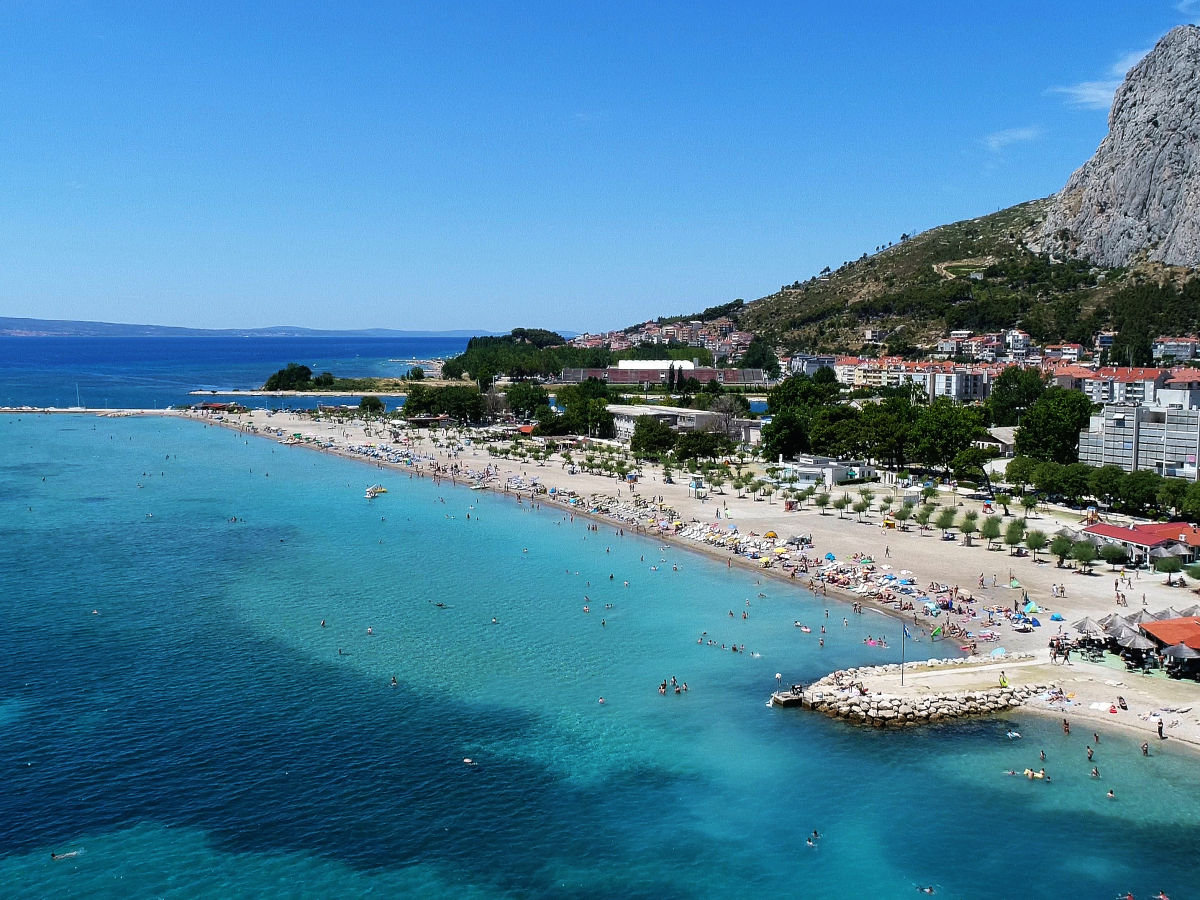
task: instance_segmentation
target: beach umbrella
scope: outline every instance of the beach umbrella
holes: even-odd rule
[[[1156,620],[1174,619],[1182,617],[1183,613],[1173,608],[1169,607],[1165,609],[1152,614]]]
[[[1138,624],[1149,621],[1155,621],[1159,617],[1144,609],[1139,609],[1134,613],[1124,617],[1131,623]]]
[[[778,537],[777,533],[773,530],[765,533],[764,537],[767,538],[774,539]]]
[[[1180,611],[1180,617],[1195,617],[1200,616],[1200,604],[1194,604],[1181,610]]]
[[[1085,617],[1075,623],[1071,626],[1083,634],[1097,634],[1103,632],[1103,627],[1089,617]]]
[[[1155,644],[1151,641],[1140,634],[1134,633],[1117,639],[1118,644],[1129,649],[1140,650],[1149,650],[1155,648]]]
[[[1141,633],[1130,625],[1122,623],[1123,624],[1111,624],[1105,628],[1105,632],[1108,636],[1118,640]]]
[[[1200,652],[1190,647],[1184,643],[1179,643],[1168,647],[1163,650],[1163,655],[1169,657],[1177,659],[1195,659],[1200,658]]]

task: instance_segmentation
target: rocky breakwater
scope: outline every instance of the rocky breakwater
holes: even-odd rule
[[[806,689],[804,706],[850,722],[878,727],[902,727],[997,713],[1019,706],[1031,697],[1049,691],[1052,685],[1027,683],[1021,684],[999,683],[999,676],[992,687],[965,687],[988,675],[978,672],[979,665],[964,659],[944,659],[906,664],[905,673],[910,676],[910,685],[899,687],[900,665],[858,668],[837,671],[812,684]],[[1011,655],[987,661],[987,668],[993,671],[995,664],[1018,663],[1034,658],[1030,655]],[[933,689],[929,679],[920,679],[922,671],[936,670],[943,684]],[[873,689],[867,684],[896,681],[896,691]]]

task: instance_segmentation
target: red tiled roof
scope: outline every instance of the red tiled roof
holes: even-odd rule
[[[1156,639],[1169,645],[1173,645],[1182,642],[1193,649],[1200,650],[1200,618],[1189,617],[1183,618],[1153,621],[1148,621],[1141,624],[1141,629]]]
[[[1086,527],[1083,532],[1109,539],[1151,547],[1168,543],[1183,543],[1193,548],[1200,547],[1200,529],[1189,523],[1181,522],[1152,523],[1126,527],[1100,523]]]

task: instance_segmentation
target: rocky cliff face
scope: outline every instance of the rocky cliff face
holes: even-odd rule
[[[1034,249],[1078,256],[1105,266],[1121,266],[1145,258],[1173,265],[1200,266],[1200,27],[1189,25],[1172,29],[1128,74],[1116,94],[1109,118],[1109,133],[1091,159],[1072,175],[1065,187],[1053,197],[1047,217],[1029,242]]]

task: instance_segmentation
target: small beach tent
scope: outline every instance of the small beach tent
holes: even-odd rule
[[[1009,581],[1009,587],[1012,589],[1021,589],[1021,584],[1018,579],[1014,578]]]
[[[1007,654],[1006,648],[1002,647],[997,647],[991,651],[990,655],[993,657],[999,657],[1003,656]]]
[[[1064,621],[1063,616],[1059,613],[1055,612],[1050,617],[1051,621],[1058,622]]]
[[[1040,611],[1038,605],[1034,601],[1030,600],[1025,604],[1024,609],[1025,614],[1031,614],[1036,613]]]
[[[824,557],[828,561],[833,561],[836,559],[835,555],[831,552],[827,552]]]

